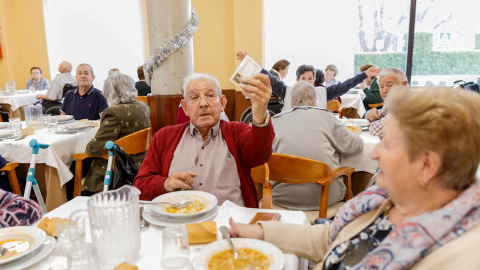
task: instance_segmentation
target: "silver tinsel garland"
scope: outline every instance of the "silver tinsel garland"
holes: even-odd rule
[[[171,54],[178,50],[182,46],[188,42],[196,32],[198,28],[199,22],[197,15],[192,7],[191,15],[191,19],[184,29],[181,30],[180,33],[171,38],[164,46],[156,48],[153,54],[150,58],[144,65],[144,72],[146,81],[148,85],[151,85],[151,78],[153,77],[153,73],[167,58]]]

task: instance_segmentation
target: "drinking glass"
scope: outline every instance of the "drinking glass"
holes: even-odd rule
[[[35,86],[31,85],[29,88],[29,90],[31,93],[35,92]]]
[[[84,237],[83,233],[77,227],[76,223],[71,220],[67,220],[59,219],[56,223],[57,244],[61,250],[62,255],[66,255],[79,243],[84,243]]]
[[[19,132],[22,128],[22,124],[20,118],[16,117],[14,118],[9,118],[9,122],[11,123],[12,128],[14,132]]]
[[[188,233],[186,227],[183,225],[171,225],[173,226],[168,226],[163,230],[162,235],[163,246],[162,249],[162,267],[170,269],[178,269],[183,268],[188,266],[189,262],[189,252],[190,254],[189,246]]]
[[[55,132],[57,130],[58,126],[58,119],[50,117],[47,120],[47,127],[50,132]]]
[[[67,261],[69,270],[100,270],[100,267],[97,255],[94,246],[90,243],[83,243],[69,250],[67,254]]]
[[[9,81],[7,82],[6,83],[6,91],[10,92],[11,93],[15,93],[16,86],[15,85],[15,81]]]

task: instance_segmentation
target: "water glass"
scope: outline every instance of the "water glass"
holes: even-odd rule
[[[57,130],[58,126],[58,120],[57,118],[53,118],[51,117],[46,120],[47,122],[47,127],[50,132],[55,132]]]
[[[29,88],[29,90],[31,93],[35,92],[35,86],[31,85]]]
[[[9,81],[7,82],[6,83],[6,91],[7,91],[11,93],[15,93],[16,88],[15,83],[15,81]]]
[[[100,267],[97,255],[94,246],[90,243],[83,243],[70,250],[67,254],[67,261],[69,270],[100,270]]]
[[[171,225],[173,226],[168,226],[163,230],[162,235],[163,246],[162,248],[163,252],[162,257],[162,267],[170,269],[175,269],[184,268],[188,266],[189,262],[189,252],[190,254],[189,246],[188,233],[186,227],[183,225]]]
[[[16,117],[14,118],[9,118],[9,122],[11,123],[12,128],[14,132],[19,132],[22,128],[22,124],[20,118]]]
[[[80,232],[77,227],[75,222],[68,220],[59,219],[56,223],[57,245],[61,251],[62,255],[66,255],[78,244],[84,244],[84,237],[83,232]]]

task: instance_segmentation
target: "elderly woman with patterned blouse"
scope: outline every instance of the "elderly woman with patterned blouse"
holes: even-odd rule
[[[106,153],[105,143],[108,141],[114,141],[123,137],[151,126],[150,121],[150,110],[147,104],[136,101],[137,95],[134,80],[127,75],[121,74],[115,74],[108,77],[105,81],[103,93],[108,102],[109,107],[103,111],[101,118],[100,127],[95,136],[86,147],[86,153],[92,155],[101,155]],[[93,161],[86,178],[84,185],[85,190],[92,192],[97,192],[102,190],[104,177],[107,165],[107,161],[99,158]],[[138,168],[145,157],[145,152],[132,156],[137,163]]]
[[[450,88],[420,89],[397,89],[391,91],[386,104],[389,110],[389,116],[386,120],[383,139],[372,152],[372,158],[379,161],[378,183],[347,202],[339,211],[331,224],[313,225],[301,225],[270,221],[254,225],[241,224],[230,221],[232,236],[262,239],[274,244],[286,252],[293,253],[318,263],[314,269],[478,269],[480,262],[478,251],[480,244],[480,181],[475,177],[480,157],[480,95],[469,91],[460,91]]]

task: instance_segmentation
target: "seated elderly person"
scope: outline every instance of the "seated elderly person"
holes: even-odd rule
[[[372,76],[377,76],[381,69],[374,66],[365,71],[341,83],[329,86],[325,88],[322,86],[316,87],[317,97],[318,102],[319,100],[323,104],[317,104],[318,107],[326,108],[326,102],[331,100],[344,94],[360,83],[366,78]],[[284,108],[282,111],[290,110],[291,108],[289,95],[288,97],[290,91],[287,91],[287,86],[281,80],[277,80],[277,78],[264,69],[262,69],[261,73],[269,75],[272,92],[284,101]],[[301,65],[296,70],[297,81],[305,81],[313,84],[315,83],[316,69],[311,65]],[[247,54],[243,52],[237,52],[236,55],[238,60],[242,61],[246,56]]]
[[[474,116],[480,115],[480,95],[465,91],[455,91],[450,88],[392,90],[387,101],[390,116],[386,120],[383,140],[376,146],[371,155],[380,163],[377,184],[347,202],[338,212],[332,224],[314,225],[299,225],[276,222],[264,222],[254,225],[236,223],[231,220],[231,235],[261,239],[273,243],[284,251],[294,253],[318,263],[316,269],[478,269],[480,258],[476,247],[480,246],[480,181],[474,177],[480,162],[480,118]]]
[[[127,75],[121,74],[114,74],[106,78],[105,83],[104,94],[107,98],[109,107],[103,111],[99,129],[93,139],[87,144],[85,152],[91,155],[102,155],[106,153],[105,143],[108,141],[114,141],[123,137],[151,126],[150,121],[150,109],[146,103],[136,101],[137,95],[134,80]],[[107,164],[107,160],[101,158],[93,159],[92,165],[87,174],[84,185],[85,190],[92,192],[96,192],[102,190]],[[138,168],[145,157],[145,153],[141,153],[132,156],[138,166]]]
[[[48,79],[44,78],[42,78],[42,72],[40,68],[38,67],[32,67],[30,71],[32,76],[32,78],[28,80],[25,89],[28,89],[33,88],[36,90],[41,90],[48,89],[50,85]]]
[[[293,110],[283,113],[274,116],[273,124],[275,132],[275,138],[273,144],[273,152],[304,157],[320,161],[326,164],[333,170],[340,167],[340,156],[356,154],[363,150],[363,142],[359,136],[347,130],[329,110],[314,107],[316,102],[314,86],[306,82],[299,82],[292,88],[292,100]],[[321,187],[315,183],[303,184],[290,184],[274,182],[272,186],[272,199],[275,204],[290,210],[319,210]],[[328,206],[345,198],[346,188],[341,177],[333,182],[329,189],[329,195]],[[318,211],[314,214],[318,219]]]
[[[0,189],[0,228],[8,227],[13,226],[29,226],[38,220],[42,217],[42,211],[39,205],[34,201],[30,199],[22,197],[7,191]]]
[[[408,81],[404,72],[397,68],[386,68],[381,71],[378,75],[378,83],[380,91],[381,98],[385,101],[391,88],[396,85],[401,85],[405,86],[408,85]],[[373,108],[365,113],[365,118],[370,122],[369,129],[370,134],[383,138],[383,130],[386,118],[388,112],[386,106],[381,109]]]
[[[254,121],[252,126],[237,122],[226,122],[220,119],[220,113],[224,110],[227,101],[221,90],[219,82],[215,77],[204,74],[193,74],[186,77],[183,83],[184,98],[181,102],[185,114],[190,118],[190,122],[177,125],[164,127],[155,133],[146,157],[134,182],[134,186],[141,190],[140,198],[144,200],[151,200],[160,195],[178,190],[198,190],[211,193],[218,198],[218,203],[222,204],[225,200],[229,200],[239,205],[249,207],[258,207],[258,200],[254,183],[251,176],[251,168],[264,164],[271,157],[274,133],[267,107],[271,94],[271,90],[268,77],[260,73],[251,78],[242,80],[242,93],[251,100]]]
[[[75,120],[87,119],[92,120],[96,120],[100,118],[100,114],[108,107],[107,101],[100,90],[95,88],[92,83],[95,78],[92,67],[88,64],[83,63],[78,66],[76,72],[76,78],[78,85],[77,89],[72,90],[67,93],[61,107],[62,114],[74,115]]]
[[[49,101],[60,101],[63,97],[63,89],[66,84],[70,84],[75,85],[78,83],[71,73],[72,69],[72,65],[66,61],[62,61],[58,68],[59,74],[53,79],[48,90],[45,95],[41,94],[37,94],[37,99],[43,99],[44,102]]]

